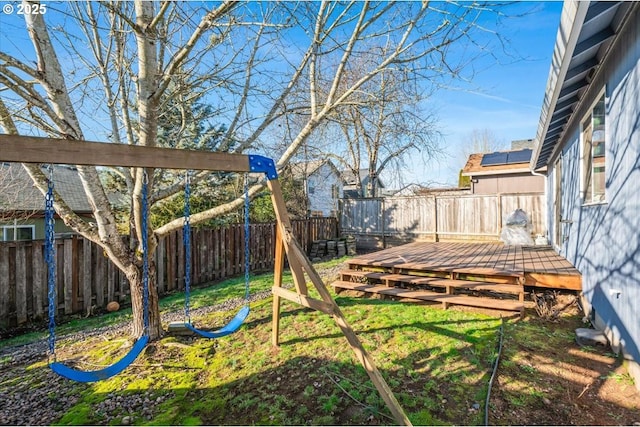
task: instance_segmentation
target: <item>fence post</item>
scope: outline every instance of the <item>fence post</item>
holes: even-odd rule
[[[382,220],[381,227],[383,247],[384,248],[386,248],[386,239],[385,228],[386,216],[385,203],[385,199],[383,198],[380,203],[381,209],[381,222]]]
[[[502,195],[503,194],[500,193],[496,194],[497,210],[497,237],[499,240],[500,236],[502,227]]]
[[[434,205],[433,211],[434,231],[434,241],[437,242],[439,241],[438,232],[438,198],[434,195],[432,196],[433,202],[433,207]]]

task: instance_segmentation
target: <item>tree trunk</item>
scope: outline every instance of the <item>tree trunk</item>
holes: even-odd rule
[[[149,336],[151,341],[160,338],[163,333],[159,308],[159,301],[156,286],[156,264],[152,261],[150,255],[148,282],[148,292],[147,309],[145,310],[143,275],[142,266],[132,265],[124,272],[130,284],[130,290],[133,316],[132,327],[132,336],[136,338],[146,334]],[[148,328],[145,332],[145,312],[148,313]]]

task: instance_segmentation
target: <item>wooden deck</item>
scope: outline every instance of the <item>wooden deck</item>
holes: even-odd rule
[[[503,244],[419,242],[391,248],[351,259],[348,263],[349,268],[341,272],[341,279],[332,284],[336,290],[347,290],[391,296],[409,300],[439,302],[446,308],[453,304],[513,311],[525,312],[525,287],[581,291],[581,275],[571,263],[547,246],[507,246]]]
[[[465,243],[417,242],[388,249],[354,258],[349,261],[350,268],[377,267],[399,274],[417,272],[445,273],[445,277],[454,272],[460,278],[468,276],[476,276],[480,278],[492,278],[507,282],[520,283],[531,286],[581,291],[581,274],[568,260],[557,254],[550,246],[510,246],[499,244]]]

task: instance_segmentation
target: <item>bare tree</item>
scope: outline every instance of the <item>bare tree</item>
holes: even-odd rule
[[[497,136],[493,130],[486,128],[482,129],[475,129],[463,137],[461,144],[463,157],[468,158],[469,155],[475,153],[486,153],[504,150],[509,148],[507,142]]]
[[[237,152],[260,148],[266,154],[277,159],[277,167],[284,167],[316,129],[341,108],[354,102],[361,91],[378,89],[368,83],[393,70],[404,70],[422,79],[440,80],[444,76],[459,76],[466,58],[455,63],[448,56],[455,43],[476,42],[476,34],[486,30],[477,23],[482,15],[492,13],[491,6],[466,3],[380,3],[374,2],[242,3],[224,1],[206,9],[201,4],[136,0],[132,3],[115,1],[47,4],[47,15],[25,15],[25,29],[34,48],[0,52],[0,82],[5,108],[0,111],[0,121],[6,132],[47,135],[67,139],[108,139],[115,143],[149,146],[171,144],[175,146]],[[138,246],[144,233],[150,236],[150,253],[156,249],[156,238],[183,226],[180,218],[153,229],[142,230],[142,204],[154,204],[181,191],[182,182],[158,171],[127,167],[112,170],[125,182],[131,208],[129,245],[118,232],[116,219],[95,167],[77,167],[84,189],[92,207],[96,223],[86,223],[57,195],[54,208],[66,224],[103,248],[108,257],[122,270],[130,282],[134,317],[133,337],[143,334],[142,263]],[[218,125],[224,125],[214,145],[193,146],[188,130],[195,119],[186,106],[195,98],[206,100]],[[239,209],[243,200],[239,199],[192,215],[193,224]],[[153,340],[162,334],[156,288],[151,286],[149,335]],[[377,45],[386,47],[379,56],[362,67],[354,67],[362,53]],[[46,192],[46,178],[38,168],[24,165],[40,192]],[[177,123],[171,139],[159,134],[162,122],[170,117]],[[145,181],[150,189],[148,201],[141,200]],[[194,182],[211,178],[207,172],[195,175]],[[249,191],[252,197],[263,188],[258,184]],[[155,265],[151,265],[151,284],[155,284]],[[280,135],[285,139],[274,144],[273,136]]]
[[[365,197],[376,197],[379,177],[385,169],[401,170],[406,157],[413,154],[421,155],[425,160],[439,154],[438,139],[439,134],[436,128],[434,115],[420,110],[420,103],[427,98],[417,83],[415,74],[400,70],[390,69],[380,73],[370,80],[354,97],[355,101],[338,109],[331,117],[328,126],[337,125],[341,131],[335,136],[340,139],[327,152],[326,147],[319,147],[322,156],[331,158],[357,178],[360,187],[360,170],[366,165],[368,178],[367,188],[359,188]],[[373,57],[383,56],[385,49],[371,49],[366,56]]]

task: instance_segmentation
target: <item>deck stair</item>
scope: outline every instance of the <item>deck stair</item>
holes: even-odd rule
[[[580,272],[566,259],[559,255],[550,246],[513,246],[491,243],[435,242],[414,242],[355,257],[349,260],[347,269],[341,272],[340,279],[332,284],[336,291],[349,290],[404,299],[408,301],[427,301],[441,303],[444,308],[454,305],[461,305],[519,312],[523,317],[525,307],[530,307],[533,303],[525,300],[525,291],[546,291],[550,289],[573,292],[582,291],[582,280]]]
[[[402,274],[394,273],[391,268],[376,269],[371,271],[362,266],[351,265],[349,269],[340,272],[340,279],[331,284],[338,293],[344,290],[358,291],[373,294],[377,294],[415,301],[421,301],[440,302],[445,309],[452,305],[458,305],[519,312],[522,317],[524,313],[524,286],[520,283],[505,283],[500,276],[496,278],[498,283],[491,282],[491,277],[483,274],[482,281],[472,280],[460,279],[456,273],[428,272],[418,272],[414,274]]]

